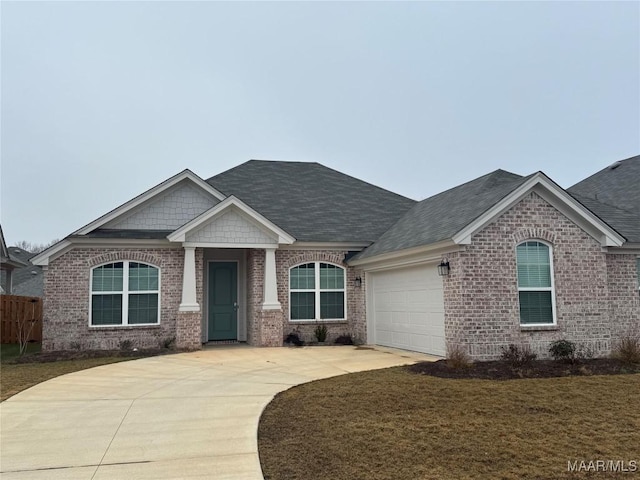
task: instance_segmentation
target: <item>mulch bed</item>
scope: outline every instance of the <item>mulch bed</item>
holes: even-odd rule
[[[640,364],[629,364],[616,359],[606,358],[599,358],[595,359],[585,359],[573,364],[552,360],[536,360],[525,366],[515,367],[510,363],[502,360],[481,362],[475,362],[466,367],[452,368],[445,359],[434,362],[421,362],[407,367],[408,370],[414,373],[428,375],[442,378],[504,380],[528,378],[546,378],[572,376],[611,375],[640,373]]]
[[[180,353],[181,350],[164,348],[159,349],[119,350],[82,350],[60,351],[50,351],[27,354],[17,358],[8,363],[22,364],[27,363],[45,363],[70,360],[78,360],[109,357],[136,358],[142,358],[152,356]]]

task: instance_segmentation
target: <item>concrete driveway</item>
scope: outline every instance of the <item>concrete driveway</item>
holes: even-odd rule
[[[149,358],[102,366],[52,379],[23,392],[0,404],[0,470],[2,479],[97,479],[161,479],[200,478],[252,480],[262,478],[257,448],[257,428],[261,412],[275,394],[298,384],[342,374],[412,363],[419,360],[432,360],[436,357],[390,349],[362,347],[254,348],[242,345],[216,347],[196,352]]]

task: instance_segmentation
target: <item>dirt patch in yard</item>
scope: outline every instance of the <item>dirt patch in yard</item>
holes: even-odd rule
[[[574,364],[552,360],[536,360],[525,366],[515,367],[510,363],[503,360],[471,363],[468,367],[452,368],[445,359],[434,362],[422,362],[406,367],[410,372],[443,378],[462,379],[474,379],[507,380],[525,378],[547,378],[571,376],[612,375],[635,373],[640,373],[640,364],[628,364],[616,359],[606,358],[580,360]]]

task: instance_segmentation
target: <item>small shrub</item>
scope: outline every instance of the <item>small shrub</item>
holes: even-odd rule
[[[640,364],[640,335],[634,335],[629,333],[623,335],[615,342],[612,354],[613,357],[627,364]]]
[[[353,345],[354,343],[352,338],[350,334],[344,334],[339,336],[338,336],[335,341],[336,344],[343,345]]]
[[[575,363],[576,359],[576,351],[577,347],[575,343],[565,339],[560,339],[562,340],[557,340],[551,343],[549,351],[554,360],[558,361],[562,361],[571,363]]]
[[[74,341],[70,343],[69,346],[71,350],[81,350],[81,346],[80,342]]]
[[[162,340],[161,344],[163,348],[168,349],[174,349],[176,344],[176,338],[177,337],[173,336],[172,337],[168,337]]]
[[[521,345],[510,344],[508,347],[503,347],[501,357],[505,361],[509,362],[512,367],[517,368],[522,368],[532,363],[537,357],[536,353],[532,352],[529,346],[525,344]]]
[[[305,342],[301,340],[298,333],[294,332],[290,333],[289,333],[285,339],[285,344],[292,344],[296,346],[303,346]]]
[[[128,351],[132,350],[133,345],[132,341],[127,339],[128,340],[123,340],[119,342],[118,347],[119,345],[120,350],[124,351]]]
[[[319,343],[324,343],[327,337],[328,331],[327,326],[323,324],[321,324],[316,326],[314,333]]]
[[[449,367],[453,369],[458,369],[467,368],[471,367],[471,361],[468,355],[462,346],[457,344],[453,346],[448,344],[447,348],[447,357],[446,362]]]

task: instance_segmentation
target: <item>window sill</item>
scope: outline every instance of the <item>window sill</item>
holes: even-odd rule
[[[559,330],[559,329],[558,325],[535,325],[531,326],[525,325],[520,325],[520,330],[524,332],[539,331],[555,331]]]
[[[99,330],[114,330],[137,329],[156,329],[162,326],[159,324],[146,324],[142,325],[103,325],[105,326],[99,325],[90,325],[89,328]]]
[[[289,325],[307,325],[328,324],[348,324],[347,318],[342,320],[288,320]]]

